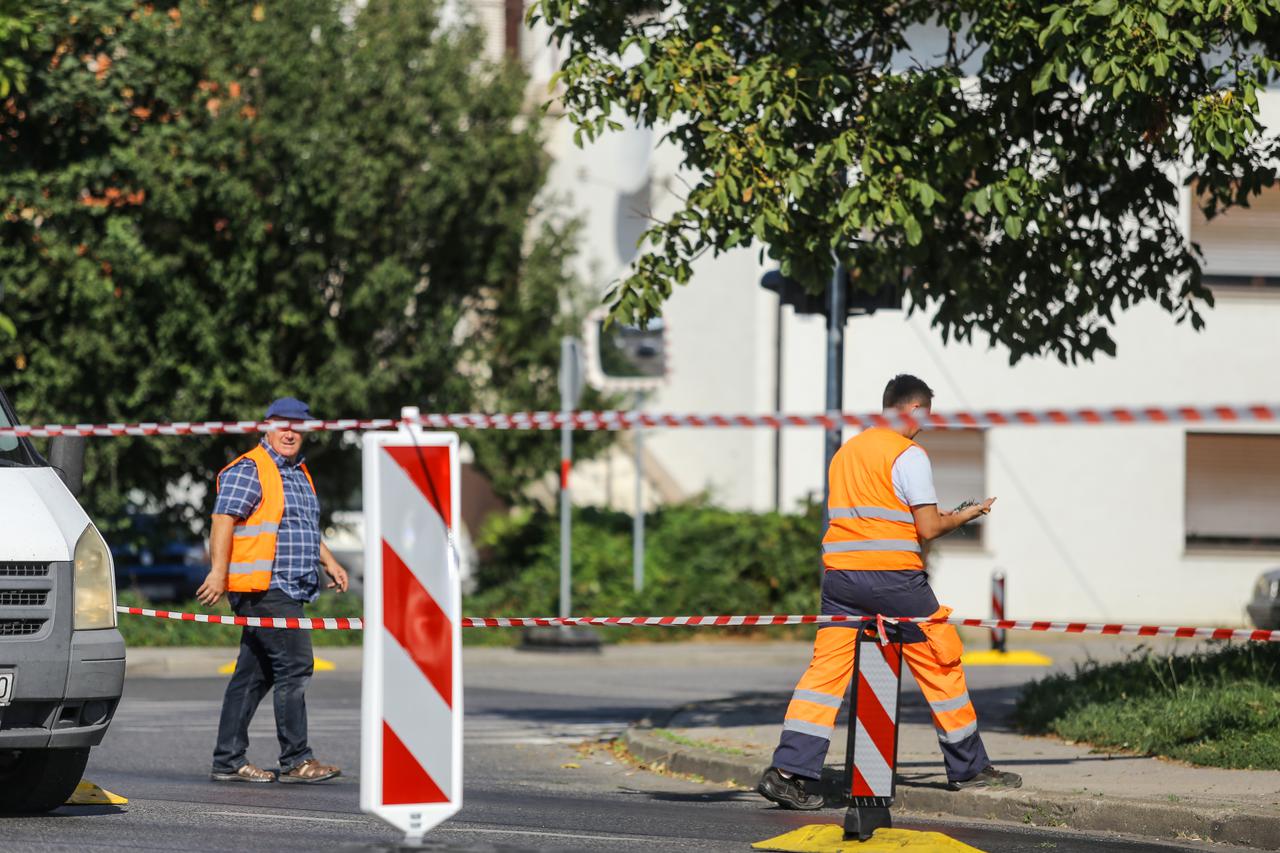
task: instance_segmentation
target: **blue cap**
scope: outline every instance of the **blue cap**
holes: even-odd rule
[[[294,397],[282,397],[271,402],[262,420],[282,419],[287,420],[312,420],[313,417],[306,403]]]

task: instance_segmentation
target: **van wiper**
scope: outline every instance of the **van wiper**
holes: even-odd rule
[[[0,467],[35,467],[30,464],[8,459],[0,458]]]

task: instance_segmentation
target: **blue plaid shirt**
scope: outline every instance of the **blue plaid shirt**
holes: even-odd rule
[[[290,461],[279,455],[263,439],[262,444],[280,470],[284,494],[284,509],[277,536],[277,546],[270,588],[278,589],[296,601],[311,602],[318,596],[320,548],[319,501],[309,484],[301,465],[304,460],[300,454]],[[246,458],[223,472],[219,480],[219,490],[213,512],[246,519],[256,510],[263,497],[256,464]]]

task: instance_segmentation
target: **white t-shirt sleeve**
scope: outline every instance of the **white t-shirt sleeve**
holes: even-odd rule
[[[930,461],[924,450],[918,446],[912,446],[902,453],[895,461],[892,470],[892,481],[896,495],[901,501],[909,506],[937,504],[937,498]]]

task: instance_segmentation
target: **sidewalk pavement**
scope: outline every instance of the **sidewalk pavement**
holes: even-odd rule
[[[151,647],[129,647],[126,652],[126,676],[150,678],[193,678],[222,676],[226,678],[227,673],[220,673],[220,668],[235,662],[239,649],[237,645],[203,647],[181,646]],[[346,647],[316,647],[314,653],[317,660],[333,664],[338,672],[358,674],[361,668],[362,650],[360,646]]]
[[[948,791],[937,739],[923,698],[908,677],[903,683],[895,809],[911,812],[1135,834],[1171,839],[1199,839],[1267,849],[1280,849],[1280,771],[1250,771],[1203,768],[1142,756],[1102,752],[1056,739],[1021,735],[1012,729],[1010,716],[1017,687],[971,690],[986,746],[996,766],[1022,774],[1024,786],[1016,791]],[[625,745],[641,760],[717,782],[735,781],[752,787],[769,764],[790,695],[771,693],[689,704],[643,723],[624,734]],[[824,775],[829,803],[837,802],[842,789],[848,712],[842,712]]]

